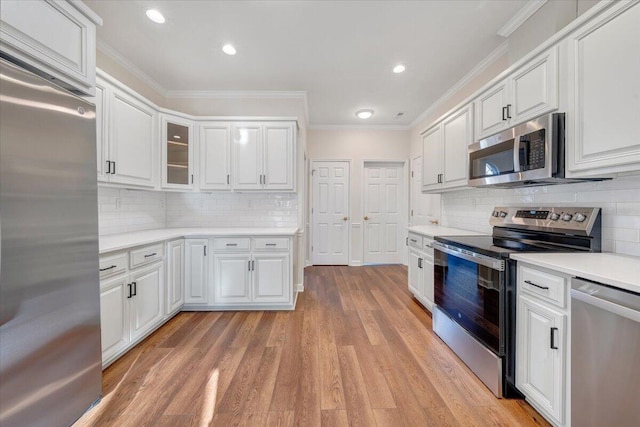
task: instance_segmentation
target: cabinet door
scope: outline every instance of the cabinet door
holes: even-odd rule
[[[565,368],[566,347],[565,342],[565,328],[566,316],[547,307],[543,304],[521,294],[518,298],[517,315],[517,327],[516,340],[517,344],[516,361],[517,370],[516,375],[516,384],[519,390],[542,411],[560,424],[564,424]]]
[[[200,125],[200,168],[199,173],[200,185],[200,189],[205,190],[229,190],[231,187],[231,126],[227,123],[208,123]]]
[[[232,180],[234,189],[261,189],[263,185],[262,126],[255,124],[236,124],[233,128],[232,138],[233,144],[233,163]]]
[[[640,63],[640,3],[619,2],[589,24],[582,27],[567,40],[568,47],[569,93],[567,121],[567,140],[568,170],[577,173],[571,176],[583,176],[640,170]]]
[[[250,288],[251,258],[250,254],[216,254],[214,257],[214,270],[215,274],[214,287],[215,291],[214,302],[217,305],[232,304],[238,304],[251,302]]]
[[[109,178],[107,162],[107,148],[108,136],[107,132],[108,114],[108,102],[107,86],[99,80],[96,82],[94,103],[96,107],[96,149],[97,171],[97,179],[101,182],[107,182]]]
[[[475,131],[477,140],[498,132],[504,129],[508,126],[508,120],[506,112],[503,108],[507,106],[508,102],[507,83],[505,80],[492,87],[481,95],[474,101],[476,122]]]
[[[263,177],[264,188],[270,190],[294,190],[294,125],[290,123],[268,123],[264,125],[264,140],[263,147],[264,169],[264,179]]]
[[[194,178],[193,171],[193,124],[191,121],[174,116],[162,114],[160,121],[161,125],[162,157],[162,188],[189,189],[193,187]]]
[[[102,281],[100,285],[101,290],[100,299],[102,358],[103,365],[109,361],[109,360],[125,349],[130,341],[129,332],[130,325],[129,320],[129,300],[128,275],[125,274],[106,281]]]
[[[278,302],[287,303],[292,301],[292,290],[290,272],[290,261],[288,252],[279,254],[265,254],[255,255],[252,266],[253,272],[253,287],[252,300],[255,302]]]
[[[166,313],[168,314],[180,309],[184,303],[185,264],[185,247],[184,240],[180,240],[172,241],[167,244],[168,249],[167,268],[167,304]]]
[[[408,287],[410,292],[417,296],[422,296],[423,292],[423,287],[422,268],[423,263],[421,254],[413,249],[409,249],[408,272]]]
[[[422,177],[422,191],[435,188],[440,188],[441,176],[442,171],[441,134],[442,134],[440,124],[428,130],[423,136]]]
[[[511,105],[509,110],[510,116],[509,125],[513,126],[554,110],[558,108],[558,46],[554,47],[529,62],[510,77],[511,91]]]
[[[0,15],[2,34],[2,51],[25,63],[45,72],[59,80],[58,83],[90,95],[94,95],[96,48],[96,31],[94,23],[68,1],[34,0],[28,1],[2,0]]]
[[[185,304],[200,304],[207,305],[209,302],[209,276],[208,251],[209,239],[185,239]]]
[[[442,121],[444,167],[442,183],[443,181],[443,187],[449,188],[466,186],[468,177],[468,146],[473,142],[472,121],[472,105],[467,105]]]
[[[164,319],[164,291],[165,287],[164,276],[164,262],[159,262],[150,266],[133,271],[130,275],[130,279],[135,293],[131,299],[131,338],[133,342],[151,330]]]
[[[426,300],[428,309],[431,310],[433,305],[434,299],[434,263],[433,256],[429,254],[426,254],[422,262],[422,268],[423,280],[422,285],[423,291],[423,295]]]
[[[114,88],[110,91],[109,140],[109,160],[115,162],[113,168],[116,172],[110,175],[110,182],[151,187],[155,186],[154,175],[154,163],[155,127],[156,113],[150,106],[123,92],[118,89]]]

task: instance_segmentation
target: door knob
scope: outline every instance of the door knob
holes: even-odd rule
[[[347,221],[348,219],[348,218],[346,215],[344,218],[343,216],[343,221]]]
[[[369,218],[368,216],[364,216],[364,220],[366,221],[370,219]]]

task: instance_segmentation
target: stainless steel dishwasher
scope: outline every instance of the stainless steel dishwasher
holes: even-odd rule
[[[640,426],[640,402],[638,398],[640,383],[640,294],[634,293],[574,277],[572,281],[571,298],[571,313],[572,333],[571,344],[571,425],[578,427],[602,426],[635,427]]]

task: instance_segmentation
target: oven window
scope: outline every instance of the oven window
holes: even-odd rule
[[[491,176],[495,176],[513,173],[515,169],[514,164],[514,140],[509,140],[493,146],[470,153],[470,179],[481,178]]]
[[[453,319],[480,341],[497,354],[501,354],[500,329],[500,301],[501,283],[504,273],[436,250],[435,254],[434,280],[435,303]]]

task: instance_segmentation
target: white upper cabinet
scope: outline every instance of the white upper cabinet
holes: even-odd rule
[[[96,25],[102,25],[102,20],[80,1],[26,0],[2,0],[0,11],[0,49],[9,55],[43,72],[56,79],[57,83],[77,93],[93,95],[96,76]]]
[[[475,99],[476,123],[475,139],[478,140],[558,108],[558,47],[554,46],[516,69],[504,79],[489,88]]]
[[[192,189],[194,184],[193,155],[193,122],[175,115],[165,114],[160,114],[160,120],[162,155],[162,187],[173,189]]]
[[[111,161],[109,182],[150,187],[155,187],[154,172],[155,149],[156,141],[155,135],[157,112],[153,107],[117,88],[113,88],[109,92],[109,139],[108,160]]]
[[[239,190],[254,190],[263,188],[263,134],[261,125],[254,123],[236,123],[233,127],[232,139],[233,149],[233,171],[232,176],[233,188]]]
[[[233,149],[233,156],[232,181],[234,190],[270,190],[289,191],[294,190],[294,163],[295,159],[294,140],[295,125],[290,122],[252,122],[234,124],[232,133]]]
[[[436,192],[448,189],[465,187],[467,183],[468,146],[473,142],[472,104],[468,104],[449,115],[423,135],[423,181],[422,192]]]
[[[285,122],[281,123],[276,122],[264,124],[264,138],[263,149],[264,167],[263,165],[264,175],[263,183],[265,189],[274,190],[293,190],[294,188],[294,148],[293,142],[295,129],[294,124]]]
[[[199,124],[200,132],[199,144],[200,146],[200,164],[199,177],[200,183],[199,188],[202,190],[231,190],[231,126],[229,123],[217,122],[207,122]]]
[[[640,5],[636,2],[618,2],[569,35],[563,47],[567,49],[568,62],[567,89],[567,168],[573,177],[616,173],[640,170]]]

